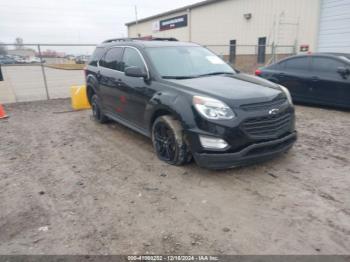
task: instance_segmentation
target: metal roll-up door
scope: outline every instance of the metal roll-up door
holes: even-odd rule
[[[318,45],[318,52],[329,52],[350,53],[350,0],[321,0],[320,26],[319,30]]]

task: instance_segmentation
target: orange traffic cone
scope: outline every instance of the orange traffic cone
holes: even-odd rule
[[[7,116],[4,109],[2,105],[0,103],[0,119],[4,119],[9,117]]]

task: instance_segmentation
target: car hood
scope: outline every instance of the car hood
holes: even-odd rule
[[[230,105],[232,101],[236,105],[251,103],[267,102],[282,94],[282,92],[278,85],[264,79],[246,74],[239,73],[234,75],[221,75],[179,80],[172,79],[167,81],[171,82],[194,95],[211,96],[224,101]]]

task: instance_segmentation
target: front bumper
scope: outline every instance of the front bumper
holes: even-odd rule
[[[224,169],[241,166],[258,163],[272,158],[280,154],[289,150],[293,145],[297,139],[297,131],[278,139],[272,140],[266,142],[262,142],[250,145],[238,152],[232,153],[194,153],[193,155],[196,162],[200,167],[211,169]]]

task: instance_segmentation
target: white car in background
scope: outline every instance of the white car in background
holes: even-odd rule
[[[29,57],[25,59],[25,63],[40,63],[41,62],[40,58],[36,57]]]
[[[21,56],[17,55],[9,55],[7,56],[15,60],[16,64],[22,64],[26,63],[25,58]]]

